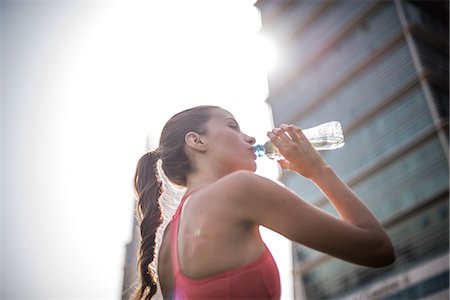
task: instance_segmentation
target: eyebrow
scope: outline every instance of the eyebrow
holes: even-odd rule
[[[237,124],[239,123],[233,118],[229,117],[224,120],[231,120],[235,122]]]
[[[237,122],[235,118],[229,117],[225,119],[225,121],[229,120],[233,121],[240,129],[240,126],[238,122]]]

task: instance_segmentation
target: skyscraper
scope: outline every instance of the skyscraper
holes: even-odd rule
[[[297,244],[293,246],[295,299],[409,299],[427,297],[448,298],[449,240],[448,204],[449,200],[448,111],[448,1],[330,1],[311,0],[301,1],[280,1],[260,0],[254,5],[261,10],[263,34],[273,39],[279,46],[281,58],[278,68],[271,73],[268,79],[270,95],[267,101],[272,108],[274,124],[289,123],[305,128],[332,120],[340,120],[343,126],[347,144],[341,149],[322,153],[326,160],[366,203],[385,227],[394,243],[397,259],[395,263],[385,268],[373,269],[350,264]],[[306,200],[335,215],[334,209],[311,182],[285,172],[280,180]]]
[[[137,271],[138,267],[138,249],[140,241],[140,236],[136,226],[138,226],[136,218],[133,218],[133,222],[132,233],[130,242],[126,246],[125,259],[123,269],[123,274],[122,295],[121,299],[126,300],[130,299],[134,293],[138,286],[138,280],[139,280]]]

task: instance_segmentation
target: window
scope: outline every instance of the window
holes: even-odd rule
[[[362,285],[375,279],[379,280],[384,277],[387,277],[397,272],[404,270],[405,266],[412,266],[428,259],[439,255],[448,251],[449,235],[449,225],[448,214],[443,218],[442,211],[448,211],[448,196],[437,202],[423,211],[418,212],[405,221],[388,230],[388,232],[394,242],[397,258],[394,264],[384,268],[374,269],[364,267],[352,264],[333,258],[302,274],[302,278],[308,299],[314,299],[341,298],[359,289]],[[422,221],[425,216],[430,221],[426,227],[423,226]],[[432,277],[430,280],[437,283]]]

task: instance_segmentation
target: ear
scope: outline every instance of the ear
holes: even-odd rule
[[[188,132],[185,136],[185,142],[187,145],[187,146],[196,150],[202,152],[206,151],[206,144],[204,139],[202,136],[195,132]]]

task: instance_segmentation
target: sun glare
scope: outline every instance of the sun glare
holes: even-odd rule
[[[24,141],[35,140],[32,157],[42,157],[15,169],[16,181],[35,184],[37,191],[23,198],[19,192],[8,204],[12,210],[30,205],[22,199],[33,199],[33,217],[44,223],[45,229],[31,227],[24,216],[11,217],[6,226],[11,231],[20,230],[30,245],[38,245],[56,265],[34,266],[33,274],[22,274],[16,270],[28,269],[26,262],[33,261],[34,257],[18,257],[7,266],[16,274],[6,282],[9,294],[22,298],[30,295],[36,298],[116,298],[121,288],[126,245],[131,239],[133,208],[132,179],[137,160],[146,151],[147,137],[152,145],[157,145],[162,127],[169,117],[182,109],[201,104],[219,105],[233,113],[244,131],[262,142],[266,139],[265,133],[273,126],[268,105],[264,102],[268,92],[266,75],[276,63],[277,50],[272,42],[258,33],[260,25],[259,13],[250,1],[124,1],[63,1],[64,5],[52,1],[36,2],[37,10],[25,9],[21,25],[9,33],[24,40],[27,46],[11,45],[18,49],[45,49],[41,51],[19,51],[13,58],[15,72],[25,76],[9,79],[15,83],[17,99],[11,99],[18,111],[11,119],[19,120],[23,110],[35,104],[38,109],[29,113],[33,117],[22,124],[30,138],[17,131],[18,150],[31,148]],[[278,164],[263,158],[258,163],[258,173],[274,179],[278,176]],[[289,288],[289,263],[280,263],[280,272],[288,275],[284,288]],[[20,282],[31,282],[27,291],[20,290]],[[62,265],[69,271],[63,276],[57,275]],[[10,164],[22,162],[18,154]],[[291,257],[284,249],[281,256]],[[21,244],[13,244],[18,248],[28,248]],[[58,280],[57,288],[52,284],[53,280]]]
[[[255,39],[256,39],[255,46],[255,55],[258,59],[258,60],[264,68],[267,74],[275,68],[277,64],[278,60],[278,53],[277,48],[274,42],[268,38],[261,34],[258,34]]]

